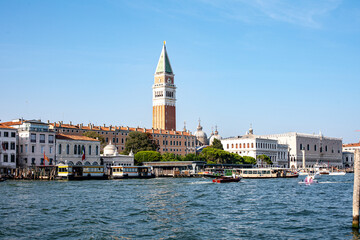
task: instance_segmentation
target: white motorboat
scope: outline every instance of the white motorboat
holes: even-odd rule
[[[334,176],[346,175],[346,172],[341,172],[343,171],[335,172],[337,171],[333,172],[329,172],[329,175],[336,175]]]

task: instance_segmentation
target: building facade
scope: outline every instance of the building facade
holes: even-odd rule
[[[135,131],[147,133],[151,135],[151,139],[156,142],[159,146],[158,152],[163,153],[173,153],[176,155],[181,155],[183,156],[189,153],[196,153],[196,138],[188,131],[174,131],[158,129],[135,128],[119,126],[96,126],[92,124],[85,125],[81,124],[73,125],[71,121],[68,125],[61,122],[55,123],[50,123],[50,127],[53,128],[56,133],[69,134],[77,135],[82,136],[86,132],[95,132],[105,138],[105,143],[108,144],[111,142],[117,148],[119,153],[125,149],[126,138],[130,132]]]
[[[353,167],[354,165],[354,153],[356,149],[359,149],[360,151],[360,141],[357,143],[344,144],[342,147],[343,153],[343,161],[344,167]]]
[[[8,173],[8,171],[16,168],[17,150],[17,130],[14,128],[0,124],[0,174],[7,173]]]
[[[50,165],[54,165],[55,151],[55,132],[51,129],[50,129],[48,124],[44,123],[39,120],[28,120],[18,119],[11,122],[4,123],[17,129],[18,133],[18,166],[21,167],[39,166]]]
[[[303,168],[303,154],[302,149],[305,153],[305,167],[313,167],[317,163],[321,163],[329,165],[329,166],[342,167],[342,139],[338,138],[326,137],[321,134],[307,134],[292,132],[288,133],[269,135],[264,135],[260,137],[267,138],[277,140],[281,144],[285,144],[289,146],[289,160],[291,167],[299,168]]]
[[[100,141],[95,139],[84,136],[73,135],[63,134],[56,134],[56,154],[55,158],[56,160],[56,164],[75,165],[87,165],[85,166],[94,165],[100,165]]]
[[[233,137],[221,139],[223,146],[224,150],[229,152],[238,154],[242,156],[248,156],[252,157],[256,159],[260,155],[267,155],[273,163],[274,166],[287,167],[288,163],[287,145],[278,144],[278,141],[273,139],[264,138],[260,136],[255,135],[251,133],[249,133],[243,136]],[[258,166],[263,165],[264,164],[258,161]]]
[[[176,130],[176,108],[175,104],[176,100],[176,87],[174,83],[174,75],[168,56],[166,49],[165,42],[164,43],[162,50],[158,63],[154,76],[153,95],[153,129],[172,130],[172,131]]]

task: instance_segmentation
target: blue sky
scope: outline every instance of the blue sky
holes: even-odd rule
[[[245,134],[251,122],[256,134],[267,134],[294,131],[307,133],[322,132],[325,136],[342,137],[345,143],[360,141],[359,110],[360,92],[360,2],[335,0],[296,0],[292,1],[264,0],[247,1],[243,0],[123,1],[118,0],[86,1],[40,1],[2,0],[0,4],[0,42],[1,120],[6,121],[20,117],[56,121],[145,127],[152,128],[152,92],[153,76],[164,40],[167,40],[167,49],[174,72],[177,88],[177,129],[182,129],[185,120],[188,129],[195,132],[199,117],[208,136],[216,124],[221,135],[225,137]]]

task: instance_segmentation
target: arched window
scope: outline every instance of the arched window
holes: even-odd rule
[[[73,166],[75,164],[71,161],[69,161],[68,164],[69,166]]]
[[[90,162],[87,161],[83,164],[87,166],[91,165]]]
[[[81,147],[82,146],[78,145],[78,153],[80,156],[81,152]]]
[[[77,145],[74,145],[74,154],[77,154]]]
[[[83,164],[79,161],[75,164],[77,165],[81,165]]]
[[[60,144],[59,143],[58,154],[61,154],[62,150],[62,145]]]
[[[92,166],[93,165],[100,165],[96,162],[97,161],[93,162]]]
[[[98,146],[96,146],[96,155],[99,155],[98,148]]]
[[[69,144],[67,144],[66,149],[66,153],[69,154],[70,152],[70,148]]]
[[[254,148],[254,144],[252,142],[251,144],[251,148]]]
[[[238,144],[236,142],[236,150],[238,148]]]
[[[89,149],[88,150],[90,156],[91,154],[91,145],[89,145]]]

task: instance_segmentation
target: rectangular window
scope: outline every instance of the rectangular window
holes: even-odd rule
[[[25,153],[29,152],[28,151],[28,145],[25,145]]]
[[[9,148],[9,143],[7,142],[3,142],[3,146],[5,149],[6,150],[10,149]]]
[[[35,146],[32,146],[32,153],[36,152],[35,151]]]
[[[23,145],[20,145],[20,152],[23,153]]]
[[[40,134],[40,143],[45,143],[45,135],[44,134]]]
[[[35,165],[35,158],[32,158],[32,160],[31,164],[34,165]]]
[[[44,146],[41,146],[41,153],[44,153]]]
[[[9,133],[8,132],[4,132],[4,137],[9,137]]]
[[[8,155],[6,154],[3,155],[3,160],[4,162],[8,162]]]
[[[52,147],[50,145],[49,149],[49,153],[52,153]]]
[[[48,138],[49,143],[54,143],[54,135],[49,135]]]
[[[15,155],[12,154],[11,157],[11,162],[13,162],[14,164],[15,160]]]
[[[300,146],[300,150],[303,150],[303,147],[301,143]]]
[[[251,148],[254,148],[254,144],[252,142],[251,144]]]
[[[91,154],[91,145],[89,145],[88,152],[90,156]]]
[[[30,141],[34,143],[36,142],[36,134],[32,133],[31,133],[30,137]]]
[[[10,144],[10,148],[11,150],[15,150],[15,142],[11,142]]]
[[[61,154],[62,148],[61,150],[62,146],[60,143],[58,149],[58,154]]]
[[[16,137],[16,133],[15,132],[11,132],[11,137],[14,137],[12,138]]]
[[[310,145],[308,143],[307,145],[307,149],[309,152],[310,148]]]

